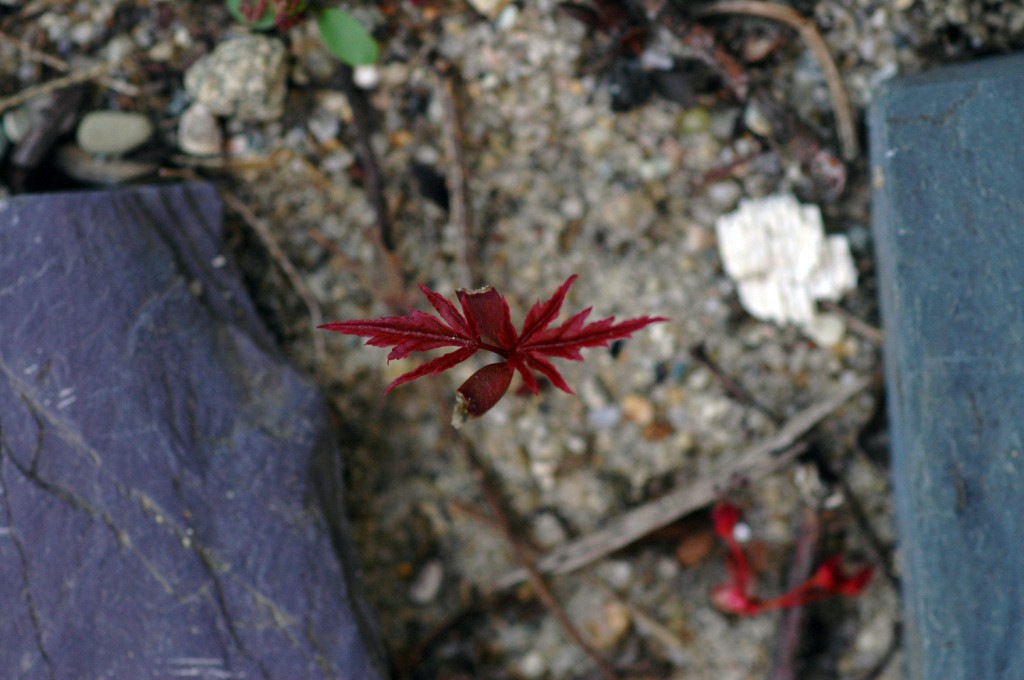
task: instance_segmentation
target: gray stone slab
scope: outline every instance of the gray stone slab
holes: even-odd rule
[[[315,678],[374,679],[384,677],[380,646],[358,592],[340,504],[340,460],[325,405],[317,391],[276,352],[221,244],[221,206],[210,186],[195,185],[25,197],[0,202],[0,678]]]
[[[892,440],[894,485],[902,561],[909,677],[913,680],[986,680],[1024,677],[1024,346],[1024,60],[1018,55],[957,66],[893,82],[877,99],[870,114],[875,243],[885,332],[885,355]]]

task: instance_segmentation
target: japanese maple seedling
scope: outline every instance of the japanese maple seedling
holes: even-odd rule
[[[456,347],[453,351],[431,360],[393,380],[386,391],[426,375],[440,373],[468,359],[482,349],[502,357],[501,361],[487,365],[475,372],[458,388],[455,420],[480,416],[494,406],[508,390],[514,373],[519,373],[526,388],[535,394],[540,390],[534,370],[561,390],[571,394],[571,390],[549,357],[582,361],[581,348],[608,346],[611,341],[629,337],[634,332],[666,318],[645,316],[616,323],[614,317],[586,323],[591,307],[576,313],[559,325],[551,326],[560,311],[568,290],[577,277],[568,278],[548,301],[536,303],[528,313],[519,333],[513,325],[507,300],[490,286],[475,290],[458,289],[457,296],[462,312],[451,302],[423,285],[419,287],[440,317],[412,309],[409,315],[328,323],[319,328],[369,338],[366,344],[379,347],[392,347],[387,360],[403,359],[412,353],[444,347]]]
[[[727,502],[721,502],[713,509],[712,516],[715,532],[728,546],[727,568],[729,573],[729,582],[712,589],[712,602],[720,609],[729,613],[751,616],[770,610],[804,605],[818,600],[837,595],[854,596],[860,594],[870,581],[874,570],[870,567],[864,567],[851,574],[847,574],[842,567],[840,554],[829,557],[804,583],[777,597],[766,600],[754,595],[754,576],[746,555],[735,535],[735,530],[740,521],[742,511],[736,506]]]

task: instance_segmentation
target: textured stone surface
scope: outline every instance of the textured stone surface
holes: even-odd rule
[[[1024,307],[1021,302],[1024,285],[1024,173],[1021,169],[1024,147],[1019,114],[1024,106],[1024,59],[1015,56],[954,67],[895,82],[877,100],[871,115],[875,237],[886,337],[886,364],[892,432],[894,483],[902,555],[908,667],[911,680],[965,680],[1024,677],[1024,599],[1020,594],[1024,573],[1019,547],[1024,543],[1024,402],[1020,395],[1024,377]]]
[[[0,202],[0,612],[0,678],[383,678],[366,610],[353,599],[352,558],[340,513],[340,462],[324,406],[316,390],[282,360],[259,321],[233,267],[220,251],[220,204],[211,188],[201,185],[28,197]]]
[[[209,54],[192,65],[185,74],[184,81],[187,91],[195,100],[204,104],[215,114],[233,117],[245,121],[269,121],[278,119],[283,115],[287,73],[286,50],[281,40],[255,35],[232,39],[220,44]]]

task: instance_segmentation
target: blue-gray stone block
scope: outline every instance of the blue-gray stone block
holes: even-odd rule
[[[875,101],[870,114],[874,233],[885,335],[885,357],[892,441],[894,488],[901,553],[908,667],[910,680],[987,680],[1024,678],[1024,57],[1012,56],[946,68],[890,83]]]
[[[192,185],[33,196],[0,201],[0,678],[204,678],[282,680],[322,678],[373,680],[384,677],[381,647],[353,576],[355,560],[340,511],[340,459],[326,406],[318,391],[276,351],[222,245],[221,205],[211,186]]]

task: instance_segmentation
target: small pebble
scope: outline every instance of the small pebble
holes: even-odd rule
[[[33,122],[33,115],[31,109],[27,106],[22,106],[6,112],[3,116],[2,123],[3,131],[8,139],[15,143],[19,142],[28,132],[32,128]]]
[[[495,21],[495,31],[506,31],[510,29],[514,26],[519,15],[519,9],[517,5],[513,4],[508,4],[498,15]]]
[[[96,24],[89,21],[77,24],[69,31],[69,36],[72,42],[80,46],[86,46],[94,40],[98,34],[99,28]]]
[[[708,128],[715,138],[724,141],[731,141],[734,136],[734,130],[739,112],[737,109],[724,109],[716,112],[711,118]]]
[[[154,61],[159,62],[168,62],[174,57],[175,51],[173,43],[164,39],[152,46],[147,52],[147,56]]]
[[[152,137],[155,128],[147,115],[141,113],[111,110],[91,111],[83,117],[76,131],[76,141],[81,149],[89,154],[114,156],[126,154],[144,144]]]
[[[545,671],[545,666],[544,659],[541,653],[537,651],[532,651],[523,656],[519,664],[519,670],[522,675],[527,678],[541,678]]]
[[[533,527],[533,534],[534,538],[541,547],[548,548],[558,545],[566,541],[568,535],[566,531],[558,517],[552,513],[548,512],[544,512],[534,518]]]
[[[625,419],[641,426],[646,426],[653,422],[655,415],[655,411],[654,406],[650,400],[645,397],[634,394],[628,394],[622,400],[622,412]]]
[[[732,209],[740,198],[742,191],[740,187],[736,182],[730,181],[721,181],[713,184],[707,187],[707,194],[708,198],[715,207],[723,211]]]
[[[637,168],[638,174],[643,181],[648,182],[652,182],[659,179],[662,179],[670,174],[672,170],[671,162],[664,156],[657,156],[641,163]]]
[[[254,147],[248,135],[243,133],[231,136],[227,141],[226,148],[228,157],[237,158],[246,156],[254,153]]]
[[[443,580],[444,572],[440,560],[432,559],[423,566],[411,585],[409,591],[409,597],[415,604],[426,605],[433,601],[439,593]]]
[[[621,409],[617,406],[611,405],[594,409],[588,412],[587,418],[590,426],[597,430],[606,430],[612,428],[620,421],[622,414]]]
[[[125,35],[120,35],[110,39],[103,49],[105,58],[109,62],[119,62],[128,58],[129,54],[133,51],[135,47],[133,42],[129,36]]]
[[[216,118],[206,105],[197,102],[184,111],[179,119],[178,132],[178,147],[187,154],[195,156],[216,156],[222,152],[224,141],[223,132]]]
[[[306,125],[313,137],[321,144],[327,144],[336,141],[341,127],[341,122],[336,115],[331,115],[329,111],[319,110],[307,119]],[[392,146],[396,147],[401,146],[392,140]]]
[[[771,121],[761,106],[755,102],[751,102],[744,111],[744,123],[747,128],[756,134],[762,137],[770,137],[773,133],[773,126]]]
[[[577,196],[570,196],[565,198],[560,202],[559,207],[561,213],[566,219],[575,220],[582,218],[585,212],[585,207],[583,201]]]
[[[839,343],[843,338],[846,330],[844,321],[839,316],[832,314],[818,314],[809,322],[802,326],[802,330],[821,347],[831,347]]]
[[[354,68],[353,75],[353,82],[359,87],[363,89],[374,89],[380,82],[381,78],[379,69],[374,65],[359,65]]]
[[[624,604],[613,600],[604,604],[597,613],[586,621],[583,626],[593,647],[599,650],[609,650],[616,646],[625,636],[631,626],[631,614],[629,608]]]

